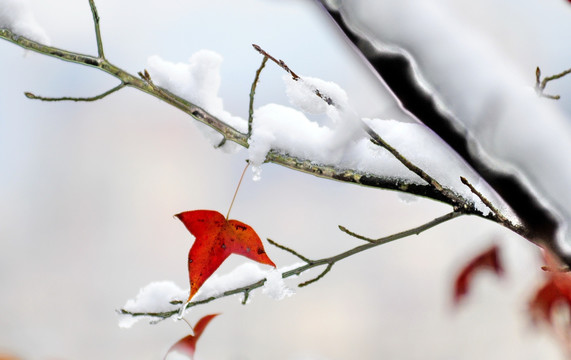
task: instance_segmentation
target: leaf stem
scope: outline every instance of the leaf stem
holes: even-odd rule
[[[239,181],[234,194],[230,205],[226,216],[226,220],[230,219],[229,218],[229,215],[232,208],[237,195],[239,189],[246,171],[249,165],[249,162],[248,162],[245,167],[242,173]]]

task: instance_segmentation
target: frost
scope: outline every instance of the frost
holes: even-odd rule
[[[223,101],[218,95],[221,82],[220,71],[222,56],[212,51],[206,50],[200,50],[191,56],[188,63],[174,63],[164,60],[157,55],[149,57],[147,63],[148,70],[154,83],[202,108],[212,115],[238,130],[243,132],[247,132],[247,122],[242,118],[231,115],[228,111],[224,110]],[[201,123],[196,122],[207,138],[213,145],[218,146],[224,137],[213,129]],[[240,146],[232,142],[227,142],[222,148],[230,152],[236,151]]]
[[[287,297],[294,295],[294,291],[286,286],[283,278],[282,277],[282,271],[275,269],[268,272],[266,276],[266,281],[263,287],[262,293],[275,300],[281,300]]]
[[[174,300],[183,301],[188,297],[188,290],[183,290],[171,281],[162,281],[158,282],[153,282],[141,289],[135,299],[129,299],[122,309],[135,313],[166,312],[175,310],[181,305],[174,305],[169,302]],[[119,326],[123,328],[128,328],[142,318],[141,316],[136,317],[126,314],[120,314]]]
[[[36,21],[30,9],[27,1],[23,0],[2,0],[0,3],[0,28],[6,28],[17,34],[25,37],[29,39],[45,45],[50,45],[50,40],[45,32]]]

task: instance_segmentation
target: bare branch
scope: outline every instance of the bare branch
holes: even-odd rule
[[[38,96],[30,92],[25,92],[25,96],[30,99],[34,99],[44,101],[65,101],[86,102],[90,102],[100,100],[109,95],[121,89],[127,85],[124,83],[122,83],[117,86],[99,95],[91,97],[84,98],[76,97],[58,97],[60,98]]]

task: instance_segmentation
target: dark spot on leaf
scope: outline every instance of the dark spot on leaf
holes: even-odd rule
[[[188,259],[188,263],[192,263],[194,261],[192,259]]]
[[[236,224],[235,227],[237,230],[241,230],[244,231],[248,229],[245,226]]]
[[[226,249],[226,245],[224,244],[222,244],[222,248],[225,249]]]
[[[258,248],[257,251],[258,255],[264,254],[265,252],[263,248]]]

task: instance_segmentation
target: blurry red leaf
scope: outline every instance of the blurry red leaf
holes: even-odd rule
[[[461,299],[465,297],[469,290],[470,285],[473,278],[480,271],[488,269],[500,276],[503,274],[503,268],[498,255],[499,249],[497,245],[495,245],[474,258],[461,270],[456,279],[454,290],[454,301],[457,305]]]
[[[171,351],[176,351],[187,356],[191,359],[193,358],[196,348],[196,344],[201,335],[206,327],[213,318],[220,314],[211,314],[203,317],[198,321],[194,327],[194,335],[190,335],[186,336],[178,341],[169,349],[165,355],[165,359]]]
[[[541,319],[552,324],[553,310],[555,306],[561,304],[571,308],[571,272],[565,270],[561,270],[561,263],[548,251],[544,249],[544,258],[547,266],[544,268],[548,276],[546,281],[539,289],[530,303],[530,310],[534,319]]]
[[[226,220],[223,215],[218,212],[210,210],[196,210],[181,213],[176,215],[196,238],[190,250],[188,257],[188,264],[190,287],[189,302],[203,284],[224,261],[232,253],[245,256],[255,261],[276,267],[266,253],[260,238],[250,226],[237,220]]]

